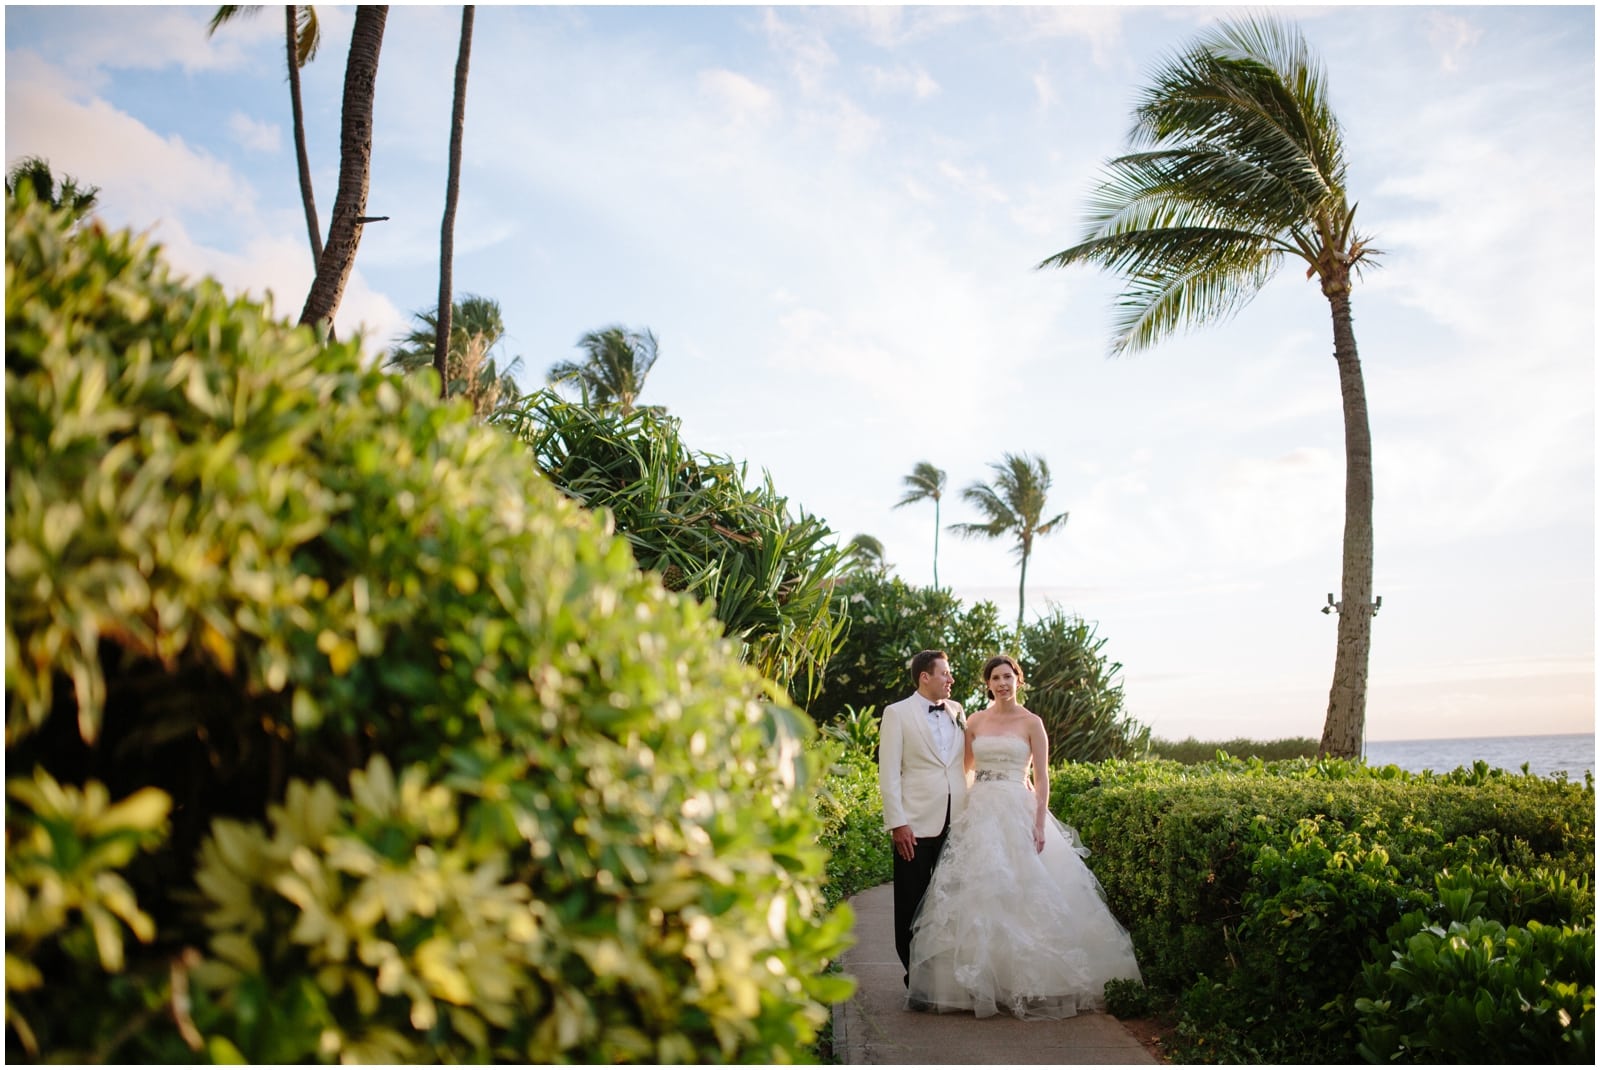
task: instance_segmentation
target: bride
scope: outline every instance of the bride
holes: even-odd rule
[[[1018,662],[1003,653],[986,661],[982,673],[992,704],[969,718],[965,732],[965,765],[973,775],[965,808],[952,824],[944,853],[913,924],[907,1003],[914,1010],[969,1011],[982,1018],[1003,1010],[1020,1019],[1066,1018],[1084,1010],[1102,1010],[1104,983],[1115,978],[1140,979],[1129,935],[1107,908],[1099,883],[1080,857],[1088,853],[1073,831],[1048,812],[1048,743],[1043,721],[1016,701],[1023,679]],[[1033,787],[1025,778],[1031,762]]]

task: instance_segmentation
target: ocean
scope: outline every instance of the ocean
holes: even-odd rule
[[[1392,764],[1411,772],[1433,771],[1441,774],[1462,767],[1470,768],[1476,760],[1483,760],[1491,766],[1518,773],[1525,762],[1532,774],[1548,777],[1565,770],[1569,779],[1581,783],[1585,773],[1593,773],[1595,766],[1595,736],[1589,734],[1576,734],[1440,739],[1401,741],[1367,741],[1366,758],[1369,765],[1378,766]]]

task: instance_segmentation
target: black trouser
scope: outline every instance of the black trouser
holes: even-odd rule
[[[948,800],[944,826],[936,837],[917,837],[914,855],[910,860],[902,859],[897,851],[893,857],[894,917],[896,950],[905,971],[904,982],[909,984],[909,964],[913,921],[929,884],[943,848],[950,825],[950,805]]]

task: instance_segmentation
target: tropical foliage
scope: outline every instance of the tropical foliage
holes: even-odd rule
[[[1346,488],[1342,591],[1335,665],[1321,752],[1348,757],[1358,754],[1363,732],[1373,603],[1372,450],[1364,383],[1352,325],[1351,284],[1377,253],[1354,225],[1355,205],[1348,198],[1344,139],[1328,100],[1325,75],[1299,31],[1271,17],[1224,21],[1158,69],[1136,105],[1130,153],[1113,159],[1093,199],[1083,241],[1046,259],[1040,267],[1093,263],[1125,277],[1113,334],[1113,353],[1145,348],[1180,329],[1226,318],[1255,296],[1286,258],[1301,260],[1329,303],[1345,425]]]
[[[451,322],[447,397],[465,397],[476,415],[484,419],[500,410],[515,405],[521,394],[514,374],[523,365],[520,355],[501,363],[502,357],[495,355],[507,332],[499,303],[489,298],[466,294],[454,306]],[[396,339],[386,365],[407,372],[437,367],[436,352],[438,325],[437,309],[415,314],[413,329]]]
[[[822,972],[845,944],[850,917],[822,906],[825,855],[812,803],[820,771],[809,722],[740,659],[707,609],[638,570],[627,545],[530,469],[526,447],[373,366],[353,344],[327,345],[206,283],[176,282],[142,242],[8,203],[6,315],[7,1057],[72,1062],[787,1062],[805,1055],[847,982]]]
[[[26,185],[30,196],[55,209],[66,210],[75,219],[81,218],[93,211],[98,199],[99,187],[84,185],[71,175],[63,175],[58,184],[48,162],[40,156],[25,156],[7,171],[5,182],[6,194],[11,197],[22,196],[22,189]]]
[[[1066,760],[1092,762],[1113,758],[1142,758],[1148,745],[1150,728],[1137,723],[1123,710],[1122,663],[1110,660],[1102,651],[1109,640],[1096,634],[1096,625],[1054,607],[1049,613],[1023,627],[1018,647],[1026,685],[1023,703],[1043,721],[1050,740],[1052,761]]]
[[[626,416],[631,414],[648,375],[658,357],[658,344],[654,333],[648,330],[640,332],[617,325],[586,333],[578,343],[585,355],[582,361],[562,361],[552,366],[547,373],[547,383],[553,386],[564,385],[577,386],[584,406],[615,406]]]
[[[992,483],[977,482],[964,489],[961,497],[986,517],[982,522],[952,524],[950,529],[966,537],[1000,538],[1007,537],[1016,540],[1013,549],[1019,560],[1019,603],[1016,629],[1019,634],[1023,628],[1027,567],[1037,538],[1051,534],[1064,527],[1069,516],[1066,512],[1044,519],[1052,478],[1045,459],[1022,454],[1006,453],[1000,462],[990,464],[995,477]]]
[[[845,548],[850,562],[859,568],[879,572],[887,572],[890,566],[885,557],[886,551],[880,539],[866,534],[857,534],[850,539]]]
[[[846,603],[849,614],[848,628],[827,665],[822,691],[811,698],[806,708],[818,725],[829,725],[853,708],[872,707],[878,709],[908,696],[915,687],[908,668],[913,655],[926,648],[947,651],[955,678],[955,697],[969,706],[982,695],[978,674],[984,660],[1003,645],[1003,633],[994,604],[982,601],[968,608],[948,590],[912,586],[896,576],[876,571],[858,571],[839,580],[835,592]]]
[[[667,589],[687,592],[705,601],[758,670],[803,699],[821,685],[821,672],[838,645],[845,621],[843,603],[832,591],[845,551],[835,546],[833,533],[821,519],[791,507],[767,476],[751,487],[745,466],[726,457],[694,451],[681,440],[678,421],[658,409],[589,408],[539,390],[496,421],[530,446],[535,465],[561,490],[592,509],[607,513],[616,532],[630,544],[640,567],[657,572]]]
[[[940,506],[945,488],[947,473],[926,461],[920,461],[914,467],[912,472],[904,477],[905,494],[893,507],[898,508],[924,501],[933,501],[935,511],[933,555],[933,587],[939,588],[938,570],[938,542],[940,526]]]

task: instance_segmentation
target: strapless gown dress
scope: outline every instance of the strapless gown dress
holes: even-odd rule
[[[983,1018],[1002,1011],[1023,1019],[1057,1019],[1104,1007],[1104,985],[1111,980],[1141,978],[1129,934],[1110,912],[1099,883],[1082,859],[1089,853],[1072,829],[1048,815],[1042,853],[1032,843],[1036,798],[1024,779],[1031,753],[1027,740],[1008,736],[980,736],[973,741],[975,772],[963,812],[954,820],[937,868],[914,921],[907,997],[910,1008],[946,1012],[969,1011]]]

